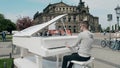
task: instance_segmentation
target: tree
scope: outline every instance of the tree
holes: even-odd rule
[[[108,32],[110,31],[110,27],[107,27],[105,31]]]
[[[21,18],[17,20],[17,25],[16,23],[17,27],[17,30],[22,30],[29,27],[33,25],[33,23],[32,19],[31,19],[28,17],[25,17]]]
[[[0,14],[0,32],[3,31],[7,31],[11,33],[9,34],[12,34],[12,30],[15,30],[16,29],[16,25],[10,20],[9,19],[5,19],[4,15],[2,14]]]
[[[0,22],[0,31],[5,31],[5,30],[9,32],[11,33],[9,34],[12,34],[12,30],[15,30],[16,28],[16,26],[11,20],[7,19],[1,19]]]
[[[3,19],[5,19],[3,14],[0,14],[0,20]]]

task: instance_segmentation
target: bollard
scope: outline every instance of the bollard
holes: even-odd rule
[[[9,54],[10,58],[12,58],[12,54],[11,53]]]
[[[14,52],[14,45],[12,43],[12,55]]]
[[[14,62],[13,60],[12,63],[11,68],[14,68]],[[14,60],[14,58],[12,59]]]
[[[7,64],[8,63],[4,62],[4,68],[7,68]]]
[[[16,47],[13,43],[12,45],[12,54],[14,54],[14,51]]]

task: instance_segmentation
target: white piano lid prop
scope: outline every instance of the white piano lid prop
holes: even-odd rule
[[[60,15],[49,21],[45,23],[33,26],[27,28],[14,34],[13,36],[21,36],[19,37],[25,36],[29,37],[38,32],[42,29],[50,25],[63,17],[67,15],[68,14],[62,14],[64,15]]]

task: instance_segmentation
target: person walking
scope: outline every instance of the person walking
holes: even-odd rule
[[[3,30],[2,32],[2,40],[3,42],[6,41],[6,34]]]
[[[74,63],[71,63],[70,61],[74,60],[79,61],[88,61],[91,57],[91,53],[92,45],[94,41],[93,33],[92,33],[88,30],[89,26],[89,22],[87,21],[83,21],[80,25],[80,29],[81,31],[78,36],[78,40],[76,42],[73,46],[67,45],[65,46],[73,50],[74,49],[77,47],[79,48],[75,50],[77,51],[75,52],[70,55],[66,55],[63,57],[62,68],[72,68],[73,64]],[[69,61],[70,63],[69,62],[69,66],[68,63]]]

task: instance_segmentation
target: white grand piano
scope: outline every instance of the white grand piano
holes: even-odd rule
[[[62,14],[64,15],[60,15],[45,23],[33,26],[32,26],[21,31],[13,35],[13,44],[17,46],[21,47],[21,58],[17,58],[14,60],[14,64],[19,68],[28,68],[27,66],[31,66],[29,68],[43,68],[42,65],[42,61],[43,57],[56,56],[57,56],[57,68],[58,68],[59,55],[62,54],[69,52],[70,52],[70,49],[64,46],[68,45],[72,45],[76,42],[77,38],[77,36],[67,36],[69,35],[63,36],[49,36],[47,37],[37,36],[37,32],[38,33],[43,29],[46,27],[47,27],[60,19],[67,15],[68,14]],[[36,56],[36,63],[31,62],[30,64],[30,59],[28,62],[25,58],[27,57],[24,57],[24,53],[27,51],[28,51],[32,53]],[[32,67],[33,66],[35,67]]]

